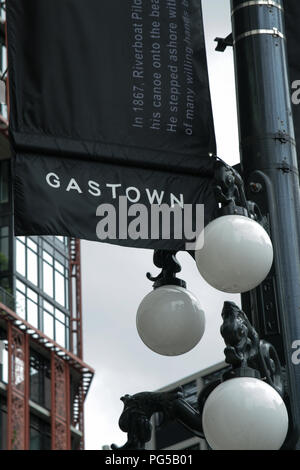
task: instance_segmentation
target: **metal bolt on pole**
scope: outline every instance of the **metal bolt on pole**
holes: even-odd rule
[[[261,304],[263,311],[255,313],[264,317],[264,321],[258,320],[261,326],[260,335],[276,342],[279,336],[282,344],[282,357],[286,370],[288,402],[290,413],[291,425],[288,448],[300,449],[299,437],[300,433],[300,365],[294,360],[295,346],[300,339],[300,200],[299,179],[288,75],[283,0],[259,0],[253,1],[231,0],[234,50],[237,91],[241,161],[242,173],[252,199],[259,204],[272,238],[274,249],[274,265],[272,275],[260,290],[262,298]],[[258,295],[257,289],[252,298]],[[269,296],[272,290],[274,295]]]

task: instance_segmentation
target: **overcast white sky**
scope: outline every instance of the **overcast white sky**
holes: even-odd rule
[[[198,346],[188,353],[178,357],[163,357],[147,349],[138,336],[135,324],[136,312],[139,304],[143,298],[152,288],[152,283],[146,279],[146,271],[157,273],[152,261],[153,254],[152,250],[145,250],[120,247],[102,243],[82,241],[83,306],[84,326],[84,360],[95,369],[95,376],[86,401],[85,416],[86,449],[101,449],[103,445],[114,443],[121,445],[126,441],[126,435],[118,429],[118,420],[123,408],[120,396],[160,388],[223,360],[224,344],[219,332],[221,321],[221,311],[225,300],[239,301],[239,296],[224,294],[210,287],[201,277],[192,258],[187,253],[180,253],[178,257],[182,265],[181,277],[187,281],[188,287],[199,299],[206,313],[206,332]],[[202,0],[207,53],[218,151],[218,155],[231,165],[239,162],[238,139],[233,61],[233,54],[230,48],[224,53],[215,52],[214,37],[226,37],[231,32],[230,13],[230,0]]]

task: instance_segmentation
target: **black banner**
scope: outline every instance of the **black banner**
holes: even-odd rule
[[[119,196],[127,197],[128,204],[138,203],[150,208],[153,204],[186,205],[205,204],[206,222],[212,218],[216,204],[212,189],[213,163],[211,156],[216,151],[208,79],[200,0],[45,0],[10,0],[7,5],[9,78],[10,86],[10,133],[15,155],[14,167],[16,235],[63,235],[95,240],[99,239],[96,232],[98,205],[108,203],[120,210]],[[128,240],[118,238],[113,243],[142,247],[178,247],[183,240]]]

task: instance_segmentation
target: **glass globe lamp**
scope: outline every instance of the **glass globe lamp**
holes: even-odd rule
[[[271,268],[273,260],[273,250],[272,243],[269,236],[262,226],[257,222],[247,217],[239,215],[226,215],[213,220],[204,230],[204,244],[201,250],[196,249],[195,256],[197,267],[203,278],[213,287],[221,291],[229,293],[242,293],[253,289],[259,285],[267,276]]]
[[[288,414],[285,404],[277,391],[272,387],[261,380],[251,377],[238,377],[226,381],[217,386],[208,397],[204,405],[202,419],[203,429],[207,442],[213,450],[279,450],[285,441],[288,429]]]
[[[183,287],[176,285],[164,285],[155,289],[145,297],[139,306],[136,318],[136,324],[139,336],[146,346],[156,353],[166,356],[177,356],[186,353],[195,347],[201,339],[205,330],[205,315],[198,300],[193,294]]]

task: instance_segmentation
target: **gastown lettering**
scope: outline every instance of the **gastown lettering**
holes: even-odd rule
[[[86,192],[95,197],[102,197],[104,189],[107,194],[104,194],[112,199],[116,199],[125,195],[129,202],[134,203],[138,203],[141,199],[143,193],[145,193],[147,199],[150,205],[155,204],[161,205],[167,201],[169,202],[171,207],[177,204],[183,208],[184,206],[184,196],[181,192],[178,196],[172,193],[167,193],[163,190],[153,189],[148,188],[140,189],[134,186],[126,187],[119,183],[107,183],[102,186],[96,181],[90,179],[85,186],[78,182],[75,178],[71,177],[68,182],[63,185],[58,175],[53,172],[51,172],[46,175],[46,183],[52,188],[58,190],[64,190],[68,193],[76,193],[82,195]]]

